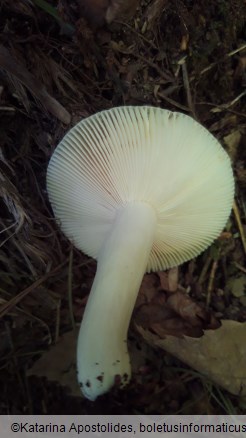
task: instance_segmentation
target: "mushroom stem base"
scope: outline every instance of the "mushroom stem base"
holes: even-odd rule
[[[136,202],[126,205],[118,212],[110,232],[103,245],[98,258],[97,272],[95,278],[86,307],[81,326],[78,340],[77,353],[78,380],[84,395],[91,400],[95,400],[97,396],[107,392],[115,383],[123,386],[128,382],[131,376],[131,368],[127,345],[127,335],[129,324],[142,279],[146,269],[156,230],[156,215],[154,209],[146,203]]]

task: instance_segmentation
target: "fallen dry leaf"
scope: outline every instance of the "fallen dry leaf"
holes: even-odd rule
[[[219,322],[210,311],[209,313],[202,304],[194,301],[187,293],[179,291],[167,293],[157,287],[153,289],[156,284],[154,280],[153,273],[142,283],[141,292],[137,301],[134,314],[134,320],[136,324],[152,331],[162,337],[169,335],[180,337],[184,335],[195,337],[202,336],[205,329],[216,329],[221,326]]]
[[[28,370],[27,375],[30,376],[34,375],[40,377],[45,377],[50,381],[59,382],[60,385],[69,389],[69,393],[74,396],[81,396],[81,392],[76,377],[76,349],[78,333],[78,330],[66,332],[63,336],[62,335],[57,344],[55,344],[36,361],[31,369]]]
[[[76,350],[79,328],[68,332],[61,336],[58,342],[50,347],[50,349],[41,356],[27,372],[27,376],[45,377],[48,381],[57,382],[63,387],[67,389],[70,395],[79,397],[83,397],[77,380],[76,367]],[[132,339],[128,341],[129,350],[131,358],[132,371],[138,375],[143,374],[146,367],[146,357],[151,362],[155,362],[155,352],[148,344],[143,342],[140,347],[140,344]]]
[[[196,326],[201,324],[201,320],[207,321],[208,317],[206,310],[198,303],[192,300],[190,296],[182,292],[179,291],[173,294],[168,297],[166,305],[176,313],[183,319],[189,322],[192,326]]]
[[[173,317],[160,322],[161,323],[152,323],[150,327],[151,331],[163,338],[170,335],[177,337],[181,337],[185,334],[188,336],[197,337],[201,337],[203,334],[203,329],[200,327],[202,326],[192,327],[187,323],[183,320],[176,317]]]
[[[162,289],[169,292],[174,292],[177,290],[178,286],[178,278],[179,272],[178,267],[173,267],[175,268],[172,268],[167,271],[160,271],[158,272],[158,276],[159,276]]]
[[[246,323],[241,323],[229,320],[224,320],[220,328],[216,330],[206,330],[201,338],[193,338],[185,336],[181,338],[168,335],[163,339],[137,325],[137,330],[150,345],[162,348],[207,377],[227,390],[231,393],[237,395],[246,395]]]

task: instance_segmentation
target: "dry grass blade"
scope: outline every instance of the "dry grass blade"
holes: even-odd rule
[[[12,174],[14,172],[5,159],[1,149],[0,150],[0,164],[3,164],[0,169],[0,196],[3,200],[8,210],[14,219],[14,223],[7,226],[6,227],[1,220],[2,229],[0,234],[11,229],[11,228],[16,226],[14,234],[18,232],[22,227],[26,220],[30,223],[30,219],[22,204],[19,193],[14,185],[8,177],[6,172],[4,171],[4,167],[9,169]],[[5,241],[9,239],[9,237],[3,242],[2,242],[0,246],[2,246]]]
[[[4,46],[0,45],[0,67],[7,71],[10,74],[15,76],[21,83],[25,85],[32,94],[42,103],[43,107],[65,124],[69,124],[71,120],[71,116],[65,108],[55,99],[49,94],[45,88],[31,73],[27,71],[25,67],[15,60]]]
[[[68,296],[69,310],[72,328],[75,329],[75,322],[73,308],[72,286],[73,282],[73,248],[71,247],[69,255],[68,277]]]
[[[50,277],[59,271],[67,262],[68,261],[66,261],[59,265],[50,272],[37,280],[18,294],[11,299],[6,303],[0,307],[0,318],[1,318],[8,313],[8,311],[20,302],[23,298],[34,290],[42,284]]]

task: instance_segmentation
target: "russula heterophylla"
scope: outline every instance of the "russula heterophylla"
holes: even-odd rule
[[[197,256],[217,238],[225,225],[232,207],[234,192],[234,180],[229,157],[217,140],[201,125],[186,115],[148,106],[115,108],[100,112],[81,121],[66,134],[52,156],[48,167],[47,178],[48,195],[55,215],[64,233],[76,247],[97,260],[97,271],[84,314],[78,339],[77,354],[78,380],[85,396],[92,400],[106,392],[118,381],[123,385],[130,380],[131,369],[127,345],[128,327],[143,275],[147,272],[167,269],[181,264]]]

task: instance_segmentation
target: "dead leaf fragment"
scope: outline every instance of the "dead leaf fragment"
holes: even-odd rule
[[[242,323],[229,320],[224,320],[220,328],[216,330],[206,330],[201,338],[193,338],[185,336],[179,338],[167,335],[162,339],[139,326],[137,328],[139,332],[150,345],[162,348],[207,377],[227,390],[234,395],[246,395],[246,323]]]
[[[207,321],[207,314],[204,308],[203,308],[197,303],[190,298],[190,296],[182,292],[177,292],[169,296],[167,300],[167,306],[171,309],[183,319],[189,322],[193,326],[201,325],[200,321],[202,320]]]
[[[195,337],[202,336],[205,329],[215,329],[220,327],[220,322],[214,317],[212,313],[207,311],[203,305],[194,301],[194,299],[184,291],[176,290],[178,286],[178,273],[177,269],[173,269],[168,272],[160,272],[157,274],[151,274],[145,275],[141,286],[139,295],[136,303],[134,315],[134,322],[144,328],[148,329],[157,334],[161,337],[165,337],[166,334],[181,337],[184,335]],[[164,293],[164,288],[169,291]]]
[[[231,159],[234,161],[236,157],[238,149],[238,147],[240,143],[242,135],[240,131],[239,130],[235,130],[223,138],[224,141],[227,147],[228,152]]]
[[[226,287],[227,292],[228,291],[234,296],[238,298],[244,296],[246,289],[246,275],[241,275],[241,276],[236,278],[232,277],[228,279]]]
[[[172,268],[167,271],[160,271],[159,270],[158,275],[160,279],[162,289],[170,292],[174,292],[177,290],[178,286],[178,278],[179,272],[178,267],[173,267],[175,268]]]

